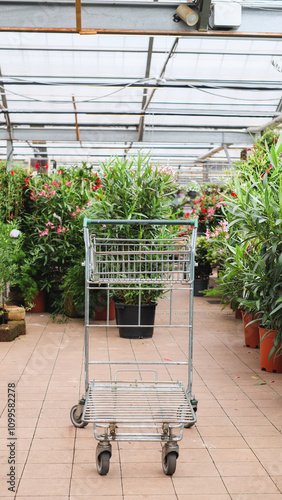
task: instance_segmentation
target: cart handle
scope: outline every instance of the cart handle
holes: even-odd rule
[[[198,226],[198,219],[174,220],[164,220],[134,219],[127,220],[121,219],[92,219],[84,218],[83,226],[86,227],[89,225],[99,224],[112,225],[190,225],[197,229]]]

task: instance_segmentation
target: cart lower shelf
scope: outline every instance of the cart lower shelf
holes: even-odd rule
[[[193,425],[197,420],[191,403],[181,382],[167,382],[155,381],[151,382],[133,381],[94,381],[90,382],[83,411],[82,422],[93,423],[98,427],[109,428],[109,438],[119,440],[128,438],[128,429],[132,429],[131,440],[147,439],[164,440],[163,432],[151,433],[146,434],[146,428],[158,429],[161,425],[167,429],[180,428]],[[126,435],[117,430],[123,427],[127,429]],[[135,432],[138,428],[143,432]],[[101,439],[97,434],[96,438]]]

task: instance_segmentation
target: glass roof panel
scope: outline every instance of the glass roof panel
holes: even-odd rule
[[[236,139],[229,141],[229,154],[234,161],[239,157],[241,149],[250,143],[245,141],[250,127],[262,127],[279,114],[282,90],[281,73],[272,63],[282,64],[282,41],[273,39],[214,38],[200,37],[179,38],[174,54],[169,54],[176,38],[163,36],[151,38],[147,36],[81,36],[77,34],[33,33],[0,33],[0,66],[2,74],[2,107],[4,94],[8,108],[0,111],[0,159],[6,158],[6,144],[4,132],[7,111],[14,131],[14,159],[26,160],[36,153],[33,140],[45,140],[48,157],[67,163],[88,159],[95,162],[111,155],[137,151],[141,147],[157,158],[167,158],[172,164],[184,166],[215,146],[222,144],[228,131],[241,131],[245,140]],[[225,153],[221,151],[216,158],[226,161]],[[260,2],[264,9],[267,2]]]

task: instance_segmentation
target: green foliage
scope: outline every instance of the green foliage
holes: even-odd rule
[[[233,241],[237,241],[237,246],[226,245],[229,252],[224,265],[224,273],[220,276],[222,283],[231,290],[230,282],[238,280],[237,299],[243,307],[260,314],[262,318],[262,323],[266,328],[278,330],[275,342],[276,347],[282,349],[282,207],[282,162],[281,158],[282,144],[282,135],[269,147],[265,141],[263,163],[258,162],[253,165],[247,162],[234,178],[231,185],[233,196],[226,197],[226,215],[229,225],[229,230],[234,234]]]
[[[195,259],[197,264],[198,264],[195,268],[195,278],[203,279],[208,278],[212,271],[215,266],[216,268],[217,261],[217,257],[216,248],[213,241],[209,240],[204,236],[198,236],[196,243],[196,255]]]
[[[103,185],[96,193],[97,202],[87,211],[88,218],[103,220],[123,219],[127,220],[138,219],[154,219],[159,220],[175,218],[173,201],[178,189],[175,181],[176,176],[172,169],[151,164],[149,156],[143,156],[139,154],[137,158],[123,160],[117,157],[113,158],[107,163],[102,163],[99,173],[100,173]],[[100,225],[93,228],[97,236],[106,238],[135,239],[149,240],[156,239],[164,239],[178,233],[178,228],[155,225]],[[130,289],[124,285],[122,290],[115,290],[115,296],[118,301],[134,304],[138,303],[139,289]],[[161,287],[156,290],[156,285],[148,285],[142,292],[142,302],[149,303],[155,300],[163,294]],[[150,271],[154,271],[154,265]]]
[[[202,192],[195,199],[190,202],[192,209],[192,215],[198,218],[198,231],[201,233],[206,233],[207,229],[209,229],[213,227],[219,223],[219,221],[223,219],[223,215],[222,208],[224,204],[224,194],[226,187],[215,184],[207,184],[202,187]],[[185,216],[189,218],[189,215]]]
[[[76,315],[83,317],[85,312],[85,268],[81,263],[77,262],[68,268],[63,277],[63,281],[61,286],[62,294],[61,300],[56,305],[56,313],[71,316],[73,312]],[[98,305],[106,305],[106,295],[102,287],[97,286],[97,290],[93,291],[89,294],[89,311],[94,312]]]
[[[96,193],[97,202],[88,210],[88,217],[94,219],[161,219],[172,218],[173,204],[173,198],[176,194],[178,187],[175,182],[175,173],[167,167],[159,167],[151,164],[149,156],[143,156],[139,154],[137,158],[128,159],[124,160],[116,157],[101,165],[99,171],[103,185]],[[101,236],[127,238],[151,238],[159,235],[159,226],[132,226],[124,225],[118,226],[95,227],[95,232]]]
[[[21,167],[15,166],[11,172],[6,173],[6,166],[5,162],[0,162],[0,220],[3,222],[7,222],[12,221],[17,223],[25,209],[26,197],[25,179],[27,175],[27,171]]]

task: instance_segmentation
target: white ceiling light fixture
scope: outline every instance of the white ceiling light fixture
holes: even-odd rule
[[[197,13],[187,5],[186,4],[182,4],[177,7],[176,12],[179,17],[189,26],[194,26],[198,23],[199,17]]]
[[[214,0],[211,7],[210,26],[213,29],[238,29],[241,24],[241,19],[242,13],[241,2],[237,0]]]

